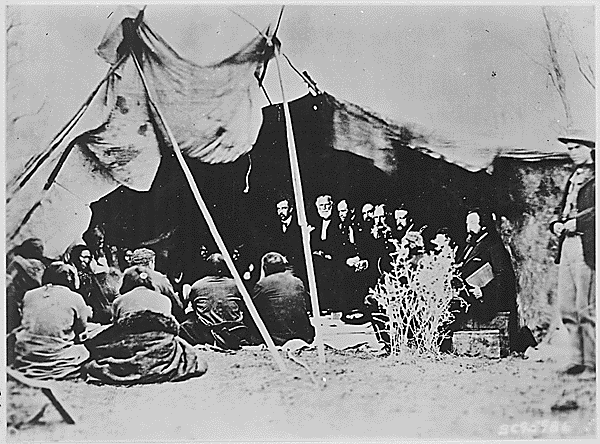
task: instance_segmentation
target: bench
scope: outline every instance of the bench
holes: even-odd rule
[[[498,359],[503,357],[507,357],[510,353],[508,328],[510,312],[499,312],[495,318],[488,322],[482,323],[472,320],[468,320],[458,331],[454,332],[453,339],[453,349],[454,353],[460,356],[481,356]]]

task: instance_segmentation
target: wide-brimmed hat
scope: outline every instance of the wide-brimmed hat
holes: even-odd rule
[[[581,129],[576,128],[572,128],[567,130],[566,134],[557,138],[560,142],[565,144],[573,142],[581,144],[593,149],[595,148],[595,138],[591,132]]]

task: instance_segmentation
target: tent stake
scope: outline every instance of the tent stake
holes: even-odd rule
[[[323,340],[323,321],[320,312],[314,268],[310,244],[310,233],[307,221],[304,203],[304,199],[294,135],[289,106],[285,96],[279,60],[277,53],[275,51],[275,58],[277,66],[286,126],[287,141],[290,161],[291,170],[298,220],[301,229],[304,254],[309,284],[309,291],[310,295],[314,321],[316,329],[316,335],[315,339],[317,347],[320,363],[325,363],[324,347]]]
[[[213,237],[222,254],[248,309],[260,332],[268,348],[272,354],[281,371],[286,371],[285,364],[282,357],[279,353],[251,298],[248,293],[221,236],[203,199],[191,172],[182,154],[179,146],[160,110],[153,99],[144,74],[134,52],[132,50],[131,54],[145,89],[150,104],[160,120],[166,131],[172,145],[175,154],[178,160],[197,203],[205,219]]]

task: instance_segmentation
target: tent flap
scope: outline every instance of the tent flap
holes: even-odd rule
[[[255,74],[260,74],[264,61],[272,57],[273,51],[263,36],[259,35],[234,54],[217,63],[202,66],[184,59],[144,22],[135,27],[132,9],[123,21],[121,27],[108,32],[96,52],[112,64],[123,54],[125,43],[132,46],[133,51],[140,62],[150,90],[184,155],[208,163],[231,163],[251,149],[262,123],[259,96],[259,89]],[[125,146],[128,142],[125,137],[121,140],[114,138],[111,144]],[[131,58],[125,62],[125,70],[135,64]],[[137,93],[140,97],[144,91],[142,85],[137,85]]]
[[[402,145],[408,148],[415,149],[429,156],[452,163],[472,172],[484,170],[490,171],[496,158],[511,158],[524,161],[555,160],[567,160],[566,153],[542,151],[511,144],[506,141],[473,137],[453,140],[443,137],[414,122],[395,122],[354,104],[323,93],[323,101],[332,109],[333,149],[350,152],[372,160],[377,167],[388,174],[394,171],[400,159],[396,159],[394,146]]]
[[[115,180],[121,184],[138,191],[145,191],[149,190],[160,162],[160,152],[153,123],[149,115],[146,95],[140,78],[133,64],[125,64],[118,72],[120,80],[113,86],[113,101],[112,108],[107,121],[97,129],[85,133],[77,139],[80,149],[87,150],[96,160]]]
[[[127,7],[115,12],[115,22],[110,26],[97,50],[98,55],[112,64],[122,61],[121,65],[109,78],[104,106],[108,116],[102,125],[75,138],[68,146],[73,148],[48,191],[43,193],[44,183],[51,176],[60,156],[58,151],[44,162],[26,186],[15,191],[7,206],[7,251],[29,237],[41,238],[50,256],[61,254],[73,241],[77,241],[88,226],[91,217],[90,204],[122,185],[137,191],[149,191],[161,162],[161,149],[170,145],[162,123],[150,108],[147,94],[131,53],[139,60],[150,91],[185,155],[205,163],[231,163],[252,149],[262,122],[262,115],[258,99],[259,89],[255,75],[259,75],[265,61],[273,56],[273,49],[260,34],[234,54],[215,64],[200,66],[183,58],[143,22],[139,8]]]

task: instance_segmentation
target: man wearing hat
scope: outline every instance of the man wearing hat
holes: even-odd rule
[[[559,248],[556,261],[559,265],[558,292],[560,314],[569,336],[569,362],[563,373],[568,375],[587,374],[594,377],[596,368],[595,357],[595,325],[596,321],[595,274],[595,176],[594,156],[595,144],[594,138],[580,131],[571,131],[565,136],[557,139],[567,146],[568,153],[574,164],[575,168],[566,185],[562,201],[555,211],[557,218],[550,223],[550,230],[559,237]]]
[[[177,296],[169,279],[163,274],[155,270],[155,260],[156,254],[153,250],[146,248],[139,248],[134,250],[129,261],[129,266],[141,266],[149,268],[151,271],[153,283],[156,291],[168,297],[172,303],[172,315],[181,323],[185,318],[185,311],[184,302]]]

